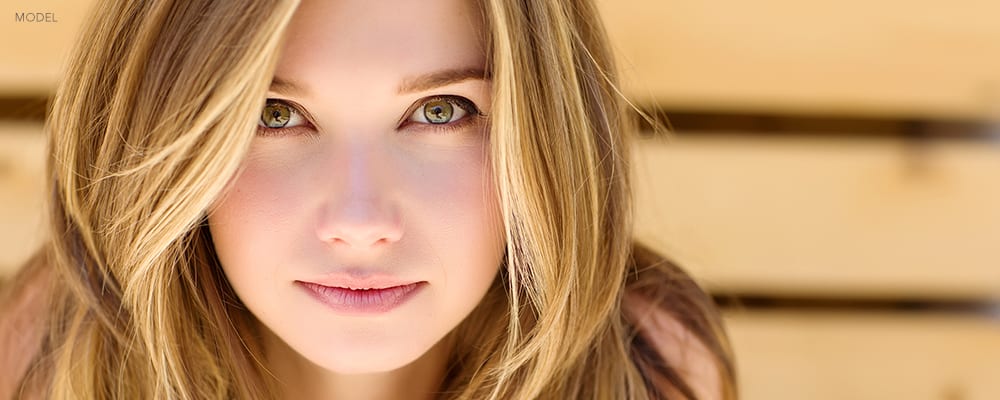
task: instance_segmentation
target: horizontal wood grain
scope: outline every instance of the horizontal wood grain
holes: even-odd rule
[[[1000,231],[1000,146],[984,142],[930,142],[914,144],[898,139],[843,139],[798,137],[749,138],[720,135],[690,137],[678,136],[671,141],[644,138],[637,143],[635,168],[637,237],[670,255],[715,293],[811,297],[993,300],[1000,297],[1000,256],[994,246]],[[26,257],[40,232],[44,146],[39,126],[0,125],[0,236],[0,268],[10,269]]]
[[[842,400],[875,400],[896,399],[919,400],[988,400],[1000,398],[1000,381],[994,378],[1000,367],[1000,320],[989,315],[977,316],[924,313],[885,313],[754,311],[726,313],[725,319],[736,356],[742,400]]]
[[[770,0],[747,2],[724,2],[689,0],[597,0],[615,47],[623,61],[627,92],[640,102],[673,109],[772,111],[841,115],[899,115],[947,117],[997,118],[1000,113],[1000,26],[993,17],[1000,14],[1000,3],[990,0],[959,0],[944,6],[938,2],[894,0],[824,0],[818,1]]]
[[[672,142],[652,138],[636,145],[637,237],[670,254],[712,290],[728,293],[765,293],[805,297],[818,296],[864,297],[868,296],[994,299],[1000,296],[1000,254],[995,249],[1000,227],[1000,146],[986,142],[936,142],[912,144],[899,139],[769,138],[750,139],[721,135],[706,137],[676,137]]]
[[[4,55],[0,62],[0,93],[3,97],[18,96],[43,96],[53,92],[61,76],[71,48],[77,39],[80,28],[94,0],[69,1],[57,0],[35,0],[29,1],[9,0],[0,3],[0,37],[4,38]],[[18,21],[15,15],[22,13],[49,13],[53,16],[52,21],[34,22]]]
[[[752,2],[710,2],[691,0],[596,0],[622,65],[626,92],[639,103],[673,110],[801,113],[813,115],[861,116],[905,116],[928,119],[1000,119],[1000,27],[993,16],[1000,15],[1000,3],[988,0],[960,0],[945,7],[938,3],[897,0],[867,1],[863,0],[821,1],[768,0]],[[0,5],[0,37],[5,37],[5,56],[0,63],[0,97],[21,96],[43,97],[55,88],[69,50],[93,0],[75,1],[41,0],[29,2],[9,1]],[[59,22],[41,23],[15,22],[15,12],[52,12]]]
[[[37,124],[17,124],[5,123],[0,125],[0,275],[8,275],[28,257],[43,237],[42,214],[43,209],[45,140],[41,126]]]

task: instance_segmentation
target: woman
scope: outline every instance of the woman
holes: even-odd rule
[[[611,55],[592,3],[571,1],[386,1],[219,2],[206,0],[102,3],[78,46],[49,116],[52,239],[6,290],[4,349],[22,349],[3,363],[14,375],[8,394],[52,398],[340,398],[577,399],[735,398],[734,372],[727,342],[712,301],[682,272],[632,240],[627,113],[616,87]]]

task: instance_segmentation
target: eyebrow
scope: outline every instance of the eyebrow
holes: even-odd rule
[[[397,93],[404,94],[425,91],[473,79],[483,80],[485,81],[490,79],[486,70],[482,68],[475,67],[471,68],[460,68],[443,70],[404,79],[397,89]]]
[[[476,67],[471,68],[461,68],[449,69],[433,72],[404,79],[397,89],[397,94],[404,94],[425,91],[473,79],[484,80],[491,80],[485,69]],[[274,75],[272,79],[269,90],[284,95],[300,95],[304,96],[309,93],[304,86],[292,80]]]
[[[304,95],[308,93],[303,86],[291,80],[276,76],[273,76],[269,89],[274,92],[285,95]]]

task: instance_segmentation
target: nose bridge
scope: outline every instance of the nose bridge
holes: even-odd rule
[[[380,172],[375,164],[378,157],[375,146],[371,141],[364,138],[356,137],[343,140],[340,145],[334,144],[335,149],[333,162],[334,167],[344,172],[344,187],[340,189],[345,191],[341,194],[346,198],[354,198],[375,197],[380,179]]]
[[[324,163],[326,171],[320,171],[320,176],[327,176],[326,192],[317,222],[317,235],[322,240],[336,245],[360,248],[396,241],[402,236],[398,210],[393,199],[390,165],[385,157],[385,152],[371,135],[344,135],[348,136],[331,144],[330,159]]]

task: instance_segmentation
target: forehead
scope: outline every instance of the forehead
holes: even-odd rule
[[[276,75],[321,84],[341,84],[363,79],[367,76],[402,76],[431,72],[445,68],[483,67],[485,62],[484,36],[481,13],[476,2],[468,0],[303,0],[296,12],[285,34]]]

